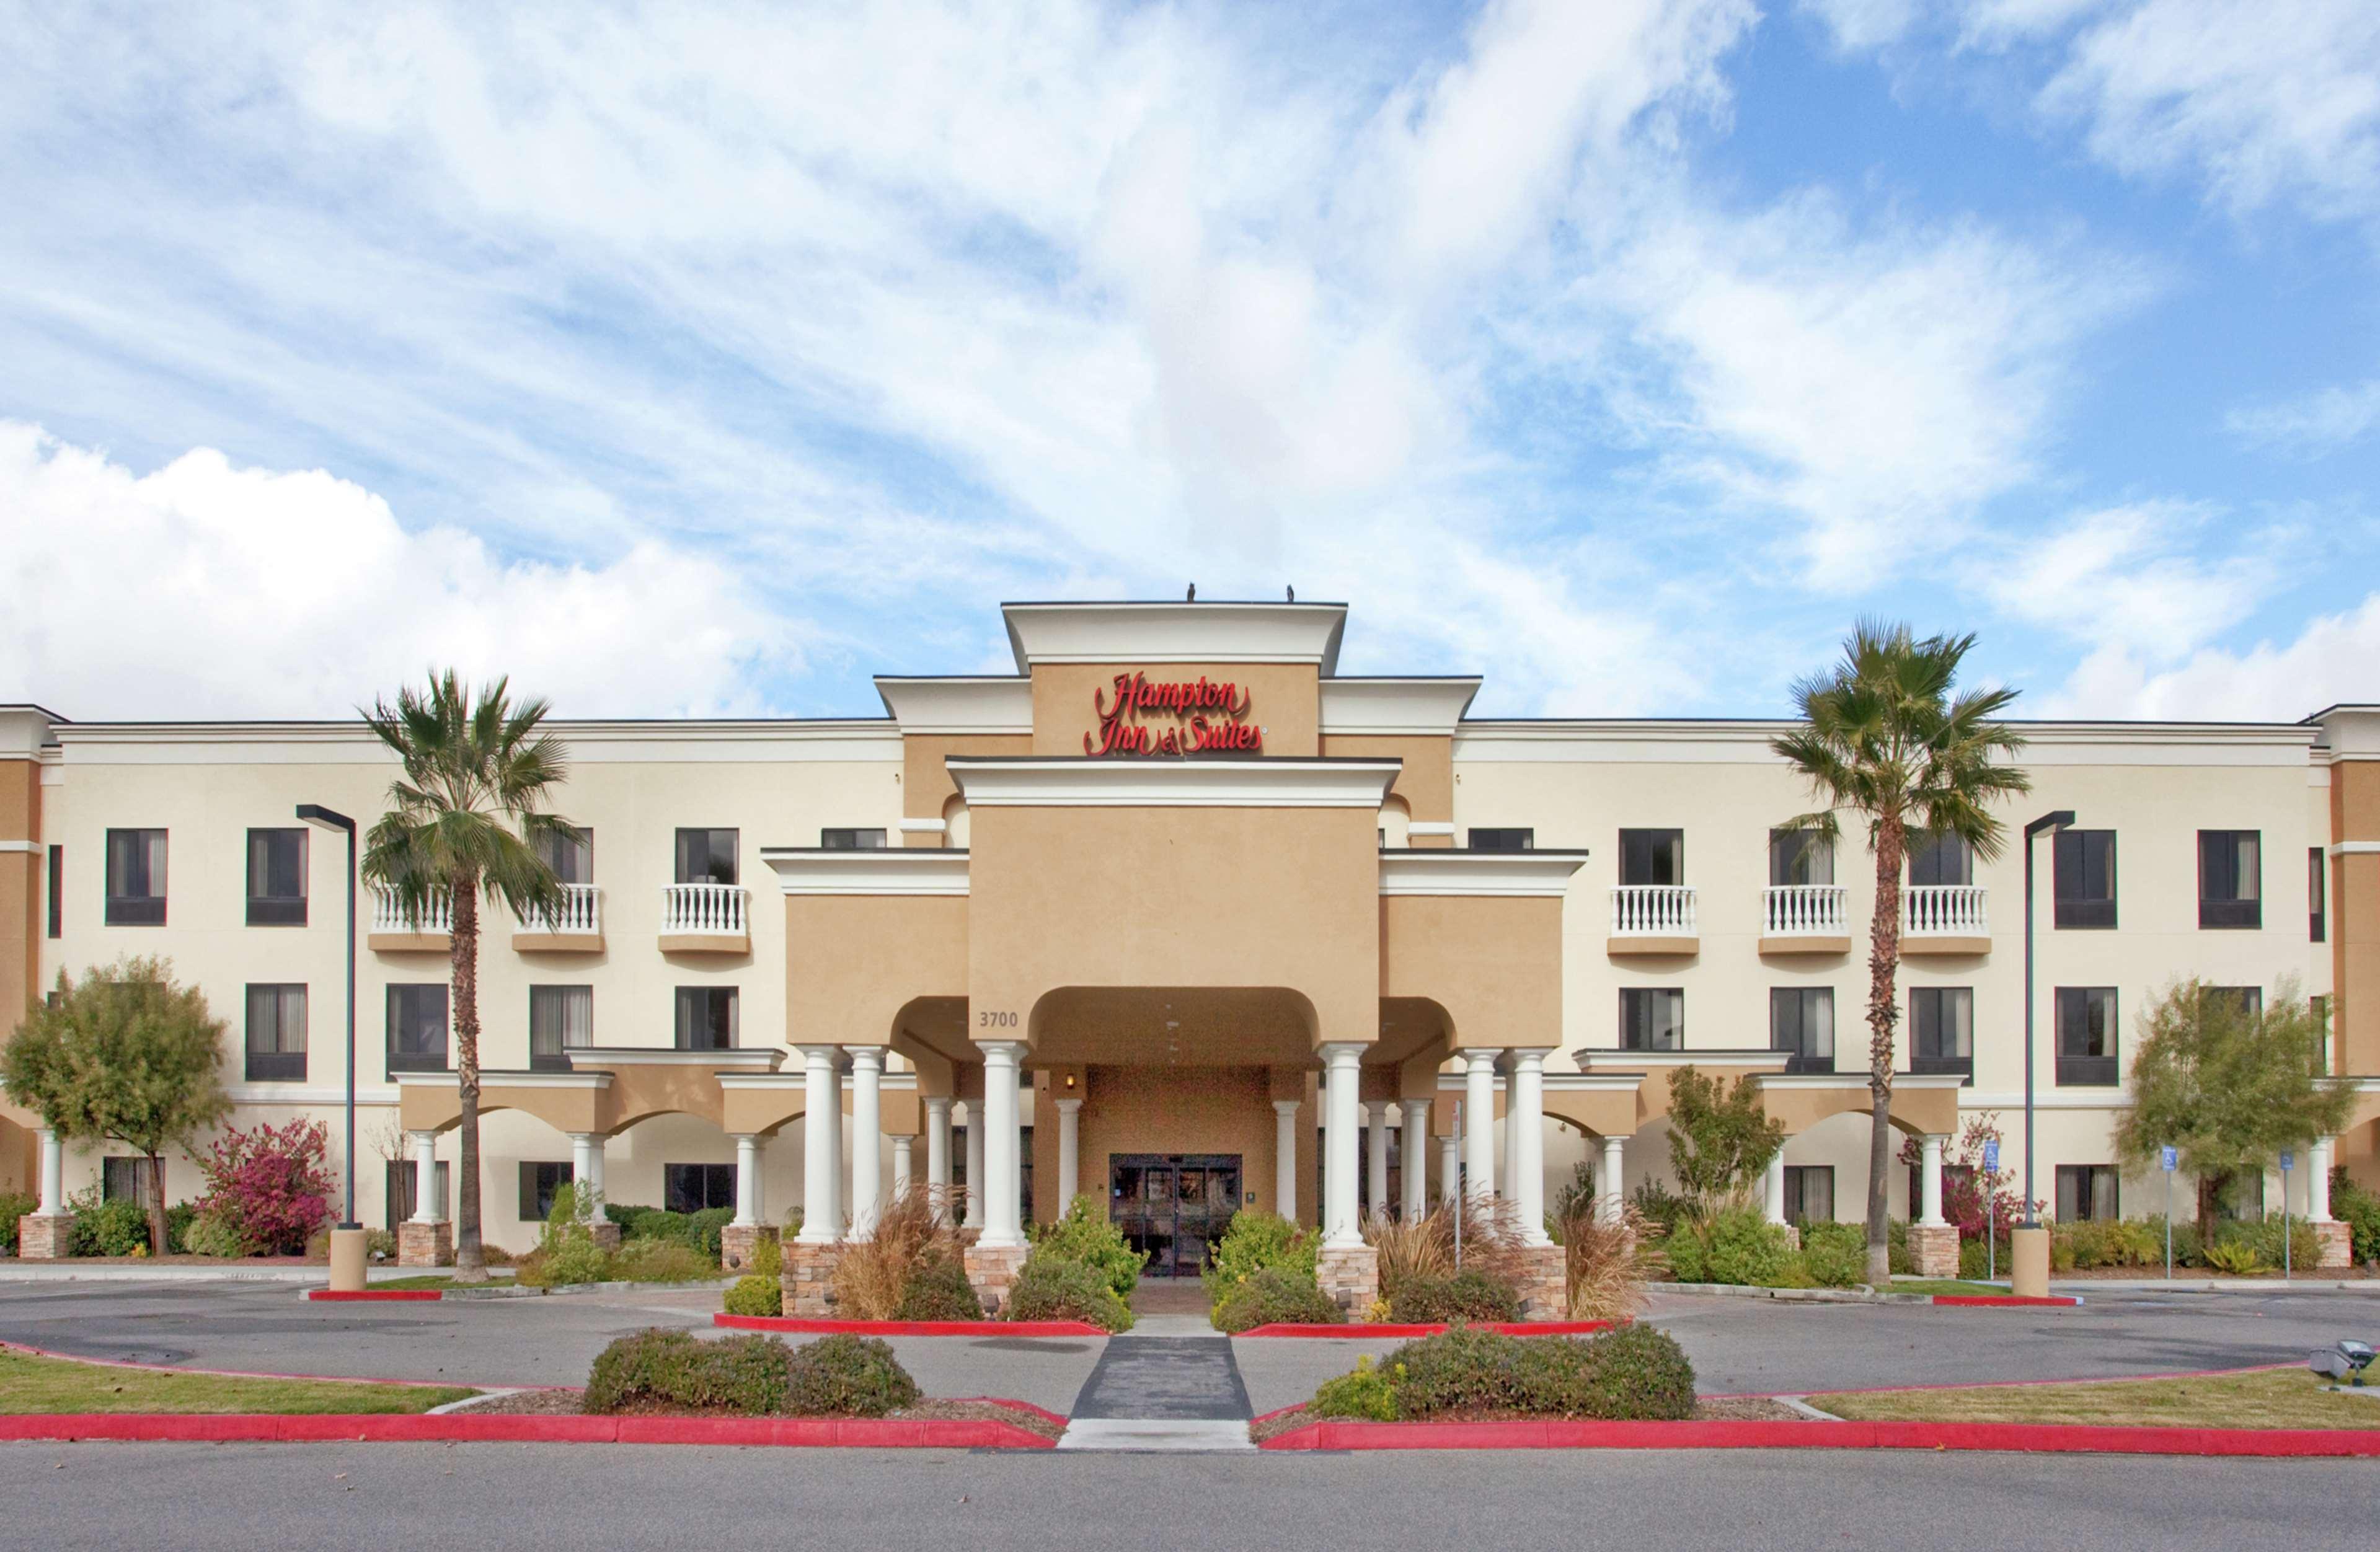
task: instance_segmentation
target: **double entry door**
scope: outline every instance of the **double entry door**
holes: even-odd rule
[[[1211,1246],[1221,1238],[1241,1198],[1242,1156],[1215,1155],[1120,1155],[1111,1157],[1111,1216],[1130,1246],[1148,1255],[1142,1274],[1147,1277],[1196,1277],[1208,1258]]]

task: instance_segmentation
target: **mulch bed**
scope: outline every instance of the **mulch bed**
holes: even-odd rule
[[[1804,1415],[1771,1399],[1749,1397],[1712,1397],[1698,1399],[1694,1415],[1695,1421],[1811,1421]],[[1316,1421],[1302,1405],[1257,1419],[1250,1426],[1251,1437],[1258,1443]],[[1438,1414],[1427,1420],[1433,1423],[1472,1423],[1527,1420],[1527,1414],[1505,1411],[1474,1410]]]
[[[1064,1425],[1031,1409],[986,1400],[929,1400],[889,1414],[898,1420],[998,1421],[1008,1424],[1053,1440],[1063,1432]],[[577,1415],[582,1412],[582,1393],[576,1388],[556,1388],[519,1391],[460,1409],[465,1414]],[[724,1409],[675,1408],[658,1405],[642,1405],[622,1409],[622,1415],[705,1417],[739,1417],[746,1414]]]

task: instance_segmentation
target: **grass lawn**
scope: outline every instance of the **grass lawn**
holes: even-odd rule
[[[489,1279],[478,1284],[462,1284],[450,1274],[421,1274],[392,1279],[370,1280],[367,1284],[368,1291],[393,1291],[443,1290],[464,1287],[505,1287],[514,1285],[514,1279],[508,1274],[492,1273]]]
[[[398,1386],[335,1381],[247,1378],[117,1367],[0,1351],[0,1414],[111,1413],[415,1413],[475,1394],[469,1388]]]
[[[1810,1404],[1840,1417],[1864,1420],[2267,1428],[2380,1428],[2380,1394],[2354,1395],[2325,1391],[2321,1381],[2301,1366],[2199,1377],[1862,1392],[1809,1396]]]
[[[2011,1291],[2007,1284],[1957,1279],[1925,1279],[1910,1278],[1897,1278],[1882,1291],[1930,1295],[1990,1296],[2007,1297]]]

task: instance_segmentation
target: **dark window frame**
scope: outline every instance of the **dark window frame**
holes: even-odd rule
[[[145,1207],[162,1199],[162,1161],[137,1155],[104,1155],[102,1159],[101,1193],[103,1203],[128,1199]]]
[[[2259,929],[2262,926],[2262,853],[2260,831],[2200,830],[2197,833],[2197,859],[2199,888],[2199,925],[2202,929]],[[2240,863],[2240,842],[2249,841],[2254,849],[2253,879],[2244,877]],[[2209,891],[2226,887],[2232,892],[2220,894]]]
[[[1525,852],[1534,850],[1534,829],[1530,827],[1472,827],[1467,830],[1465,837],[1466,849],[1475,851],[1508,852]]]
[[[528,1065],[531,1071],[568,1072],[574,1070],[566,1052],[570,1049],[592,1049],[593,986],[587,984],[534,984],[529,987],[528,1029],[529,1033]],[[566,1009],[550,1009],[540,1005],[565,1004],[574,999],[569,994],[582,994],[586,1009],[586,1038],[575,1045],[570,1042]],[[560,1025],[550,1031],[554,1037],[548,1049],[540,1049],[543,1042],[540,1024],[559,1016]]]
[[[446,982],[392,982],[385,988],[384,1052],[388,1073],[449,1071],[452,1044],[452,1017],[451,988]],[[438,993],[442,1011],[438,1049],[434,1056],[426,1050],[400,1051],[398,1037],[401,1024],[398,1003],[407,996]]]
[[[889,843],[888,831],[882,828],[858,827],[821,828],[820,843],[821,849],[841,850],[859,850],[886,849]]]
[[[740,830],[678,826],[674,838],[674,883],[682,884],[715,883],[733,886],[740,883]],[[697,836],[702,838],[698,849],[693,841]],[[723,853],[721,846],[722,837],[725,839]],[[722,866],[726,876],[720,876]]]
[[[1787,1222],[1797,1224],[1804,1220],[1833,1222],[1835,1210],[1834,1167],[1829,1165],[1782,1166],[1784,1187],[1784,1215]],[[1824,1218],[1815,1218],[1809,1211],[1809,1185],[1817,1180],[1825,1182],[1826,1212]]]
[[[1664,1051],[1683,1049],[1683,988],[1645,987],[1625,987],[1619,989],[1620,1002],[1621,1049],[1627,1050]],[[1674,1025],[1669,1032],[1672,1043],[1658,1045],[1649,1043],[1655,1034],[1653,1014],[1658,999],[1670,1000],[1676,1014]]]
[[[523,1159],[518,1162],[518,1210],[521,1222],[543,1222],[551,1216],[553,1197],[561,1185],[572,1183],[575,1179],[573,1164],[569,1161]]]
[[[674,1049],[684,1050],[735,1050],[740,1035],[740,999],[737,986],[696,985],[676,987],[674,991]],[[698,1028],[707,1035],[716,1036],[717,1007],[722,996],[725,1013],[724,1043],[694,1043],[692,1037]],[[699,1005],[703,1010],[698,1015],[696,1011]]]
[[[309,828],[298,827],[250,827],[247,832],[246,854],[247,895],[246,900],[246,925],[306,927],[308,919],[308,893],[310,857]],[[259,891],[260,841],[266,838],[294,838],[297,847],[294,894]],[[266,858],[265,872],[272,872],[274,859]]]
[[[545,832],[540,836],[539,854],[564,884],[593,884],[593,829],[573,826],[565,832],[558,830]]]
[[[1908,884],[1912,887],[1973,887],[1975,857],[1972,847],[1962,837],[1948,833],[1932,835],[1917,831],[1911,836],[1906,864]],[[1953,878],[1937,876],[1954,872],[1960,876]],[[1955,859],[1956,867],[1949,866]]]
[[[668,1211],[685,1213],[735,1206],[735,1163],[683,1162],[664,1162],[662,1169],[663,1193],[662,1206]],[[698,1180],[700,1189],[689,1192],[685,1186]],[[718,1189],[723,1180],[723,1191]]]
[[[2059,1086],[2112,1087],[2119,1085],[2120,1059],[2119,1032],[2120,1000],[2118,988],[2110,987],[2055,987],[2053,995],[2056,1082]],[[2106,1011],[2096,1039],[2102,1049],[2071,1049],[2092,1043],[2089,1010],[2103,1005]]]
[[[1771,987],[1770,991],[1770,1049],[1789,1052],[1785,1071],[1789,1073],[1832,1073],[1835,1065],[1833,987],[1828,986]],[[1825,1050],[1813,1050],[1814,1005],[1824,1004],[1823,1030],[1818,1033]]]
[[[136,828],[110,828],[105,831],[103,889],[106,927],[163,927],[167,925],[167,905],[170,873],[170,831],[165,829]],[[152,868],[166,875],[164,881],[144,877],[140,882],[154,892],[138,895],[117,892],[119,845],[127,844],[146,850],[152,836],[162,861],[143,855],[138,867],[146,876]]]
[[[1622,828],[1619,832],[1620,883],[1623,887],[1682,887],[1684,883],[1683,828]],[[1673,876],[1661,878],[1664,867]]]
[[[2115,929],[2118,926],[2119,860],[2117,831],[2111,830],[2067,830],[2053,836],[2053,928],[2058,929]],[[2104,892],[2092,892],[2095,887],[2104,885]]]
[[[2121,1219],[2121,1172],[2112,1164],[2056,1165],[2054,1174],[2056,1220],[2059,1222],[2110,1221]],[[2102,1206],[2101,1185],[2105,1186],[2104,1212],[2097,1209]]]
[[[1831,838],[1817,831],[1807,829],[1772,828],[1769,832],[1768,855],[1769,888],[1832,887],[1835,883],[1834,849]],[[1796,879],[1789,876],[1798,867],[1806,873],[1826,872],[1827,878]]]
[[[2327,857],[2324,846],[2309,847],[2309,942],[2318,943],[2326,942],[2327,895]]]
[[[48,874],[46,880],[46,937],[54,940],[62,938],[64,894],[64,846],[54,843],[47,847]]]
[[[1966,986],[1921,986],[1910,988],[1910,1058],[1912,1073],[1960,1073],[1967,1083],[1973,1083],[1973,988]],[[1945,1027],[1961,1022],[1950,1016],[1950,1008],[1964,1007],[1963,1027],[1952,1029],[1952,1044],[1964,1049],[1943,1050]],[[1931,1017],[1920,1011],[1931,1008]],[[1931,1043],[1933,1050],[1923,1049]]]
[[[248,983],[244,994],[245,1028],[243,1041],[245,1082],[305,1082],[308,1073],[308,1021],[310,1016],[310,1000],[305,983]],[[287,992],[298,993],[298,1026],[294,1051],[291,1048],[286,1016],[289,1004]],[[271,1013],[261,1028],[260,1006],[269,1006]],[[269,1043],[260,1046],[260,1036],[270,1035]]]

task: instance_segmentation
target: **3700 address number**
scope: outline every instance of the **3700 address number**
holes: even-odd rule
[[[982,1010],[978,1012],[978,1027],[1014,1028],[1018,1025],[1018,1015],[1014,1012]]]

